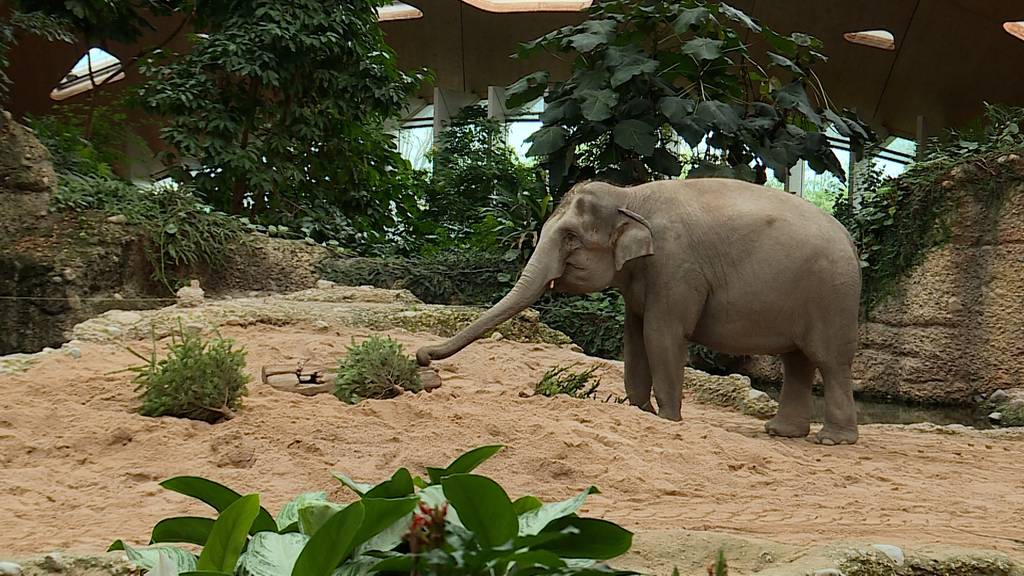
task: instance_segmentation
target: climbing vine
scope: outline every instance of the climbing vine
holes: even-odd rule
[[[947,137],[930,142],[928,155],[897,178],[883,178],[879,170],[871,167],[862,178],[863,192],[855,208],[845,196],[836,200],[835,215],[851,232],[859,248],[863,278],[862,301],[868,311],[893,293],[899,281],[924,260],[929,251],[944,244],[950,237],[952,218],[964,193],[969,194],[987,208],[990,216],[996,214],[1004,198],[1008,180],[1014,173],[999,166],[1010,160],[1013,153],[1024,153],[1024,109],[989,105],[980,124],[964,130],[951,132]]]

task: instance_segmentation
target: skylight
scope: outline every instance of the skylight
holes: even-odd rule
[[[50,93],[51,99],[61,101],[87,91],[98,85],[119,81],[125,78],[120,60],[100,48],[91,48],[87,54],[83,55],[69,72]]]
[[[895,50],[895,39],[893,34],[886,30],[867,30],[865,31],[845,33],[843,38],[852,43],[871,47],[886,50]]]
[[[383,6],[377,9],[378,19],[380,21],[404,20],[420,18],[423,16],[422,11],[413,6],[400,2],[394,2],[391,4]]]
[[[1011,21],[1003,23],[1003,28],[1006,32],[1020,40],[1024,40],[1024,21]]]
[[[591,6],[593,0],[461,0],[465,3],[482,10],[490,12],[501,13],[528,12],[575,12],[585,10]]]

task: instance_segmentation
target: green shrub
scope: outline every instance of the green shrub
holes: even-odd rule
[[[151,356],[147,358],[131,350],[147,364],[133,369],[137,374],[134,380],[142,402],[140,413],[146,417],[171,416],[204,421],[212,423],[233,417],[235,411],[240,408],[249,378],[245,371],[246,353],[244,349],[235,349],[233,340],[217,337],[207,340],[198,335],[183,331],[180,327],[173,335],[167,358],[157,361],[155,337]]]
[[[378,485],[363,484],[335,472],[335,477],[359,497],[354,502],[343,504],[328,501],[325,491],[300,494],[285,505],[274,518],[261,504],[258,493],[245,496],[215,482],[197,477],[177,477],[164,481],[160,486],[205,502],[217,511],[217,518],[179,516],[160,520],[152,530],[149,548],[134,548],[117,539],[108,550],[121,550],[146,572],[162,564],[161,576],[196,571],[253,576],[315,576],[371,574],[416,574],[423,576],[543,574],[558,575],[637,574],[613,569],[602,563],[629,551],[633,534],[612,522],[577,516],[588,495],[599,492],[592,486],[567,501],[546,504],[531,495],[512,500],[497,482],[471,472],[503,447],[485,446],[467,452],[445,467],[427,467],[428,478],[414,477],[403,467]],[[199,556],[175,543],[201,546]]]
[[[581,399],[591,399],[596,398],[596,393],[600,383],[600,377],[595,374],[598,367],[593,366],[581,372],[570,371],[576,364],[569,366],[561,366],[553,368],[545,373],[535,386],[535,393],[545,396],[550,397],[562,394]]]
[[[403,353],[401,344],[391,338],[374,336],[357,345],[355,343],[347,348],[347,356],[339,362],[335,384],[334,395],[346,403],[354,404],[366,399],[386,399],[398,396],[405,390],[416,392],[421,391],[423,386],[415,360]]]

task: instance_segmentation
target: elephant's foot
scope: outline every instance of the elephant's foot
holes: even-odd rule
[[[658,416],[665,419],[673,421],[682,421],[680,410],[670,410],[658,409]]]
[[[815,443],[830,446],[844,444],[855,444],[859,437],[857,428],[843,428],[835,426],[830,426],[826,424],[814,437],[809,439]]]
[[[777,416],[764,424],[765,431],[771,436],[775,436],[791,438],[797,438],[806,437],[810,431],[810,424],[808,420],[804,419],[784,418]]]

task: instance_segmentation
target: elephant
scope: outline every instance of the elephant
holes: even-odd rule
[[[580,295],[612,288],[622,293],[625,304],[623,350],[625,390],[630,404],[652,413],[651,392],[657,403],[657,416],[671,420],[681,420],[682,383],[690,342],[724,353],[780,355],[785,370],[778,414],[764,425],[771,436],[795,438],[809,436],[812,387],[816,369],[822,376],[825,399],[824,427],[810,440],[826,445],[853,444],[858,440],[857,414],[852,391],[851,367],[857,347],[860,312],[861,269],[856,245],[843,225],[811,203],[787,192],[737,180],[705,178],[682,180],[661,180],[623,188],[600,180],[574,184],[544,224],[535,249],[512,290],[474,322],[443,343],[418,349],[415,355],[420,366],[449,357],[538,300],[548,290]]]

